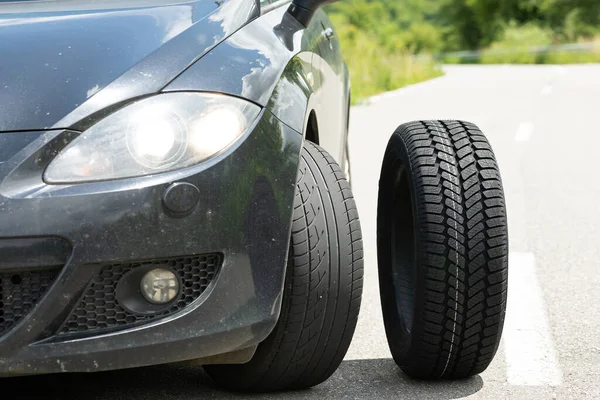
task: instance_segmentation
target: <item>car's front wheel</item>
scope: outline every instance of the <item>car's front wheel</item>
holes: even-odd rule
[[[289,256],[280,317],[275,329],[265,341],[261,343],[250,362],[238,365],[209,365],[204,368],[216,383],[227,389],[241,391],[266,392],[307,388],[321,383],[331,376],[343,359],[351,342],[358,316],[362,294],[363,254],[361,231],[357,210],[351,191],[341,169],[331,156],[317,145],[306,142],[301,155],[294,206]]]

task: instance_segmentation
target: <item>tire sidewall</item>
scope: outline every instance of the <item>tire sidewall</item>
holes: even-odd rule
[[[391,138],[386,149],[379,184],[377,223],[378,267],[381,303],[386,334],[390,350],[396,363],[401,367],[409,365],[412,355],[412,336],[420,337],[422,328],[421,324],[417,323],[419,316],[417,312],[424,300],[423,291],[415,289],[422,286],[424,278],[423,271],[417,267],[420,263],[419,227],[417,201],[415,189],[414,174],[407,152],[406,146],[399,133],[394,133]],[[415,258],[413,261],[414,293],[413,317],[411,331],[407,331],[397,308],[398,300],[394,286],[392,247],[392,233],[393,225],[392,220],[396,181],[399,172],[398,168],[403,168],[406,175],[409,187],[413,224],[414,245],[413,253]]]

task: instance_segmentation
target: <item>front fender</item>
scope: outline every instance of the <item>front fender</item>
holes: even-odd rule
[[[244,98],[266,108],[287,125],[299,132],[303,132],[309,99],[314,91],[314,80],[312,62],[314,42],[319,30],[314,27],[305,28],[288,14],[286,6],[282,6],[254,20],[211,51],[189,68],[162,91],[185,91],[189,90],[219,92]]]

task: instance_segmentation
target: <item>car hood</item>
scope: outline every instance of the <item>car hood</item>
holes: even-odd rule
[[[107,113],[109,109],[130,99],[159,91],[205,53],[257,15],[258,11],[254,0],[205,0],[189,1],[157,0],[107,0],[100,2],[88,0],[58,0],[41,2],[24,1],[0,4],[0,131],[21,131],[57,128],[84,128]]]

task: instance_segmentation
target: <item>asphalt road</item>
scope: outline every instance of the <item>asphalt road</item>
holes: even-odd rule
[[[461,66],[447,68],[447,76],[375,98],[370,104],[353,108],[350,141],[354,190],[360,213],[365,241],[365,290],[359,324],[349,353],[336,374],[326,383],[310,391],[253,397],[257,399],[443,399],[470,398],[493,399],[600,399],[600,181],[596,162],[600,156],[600,129],[596,123],[600,108],[600,66],[534,67]],[[391,360],[383,330],[377,287],[375,233],[377,184],[381,159],[389,137],[397,125],[412,119],[465,119],[478,124],[488,136],[495,150],[503,176],[508,206],[511,251],[509,305],[503,343],[491,367],[480,376],[465,381],[436,383],[412,381],[403,375]],[[51,376],[2,380],[2,391],[14,390],[24,398],[63,399],[165,399],[235,399],[248,397],[221,392],[212,387],[199,367],[162,366],[125,371],[87,375]]]

